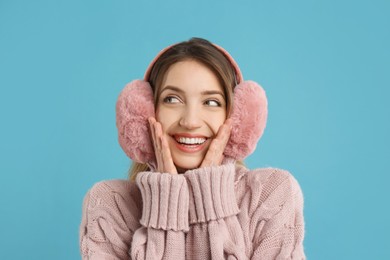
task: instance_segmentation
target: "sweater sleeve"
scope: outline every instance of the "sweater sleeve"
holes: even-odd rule
[[[235,173],[235,164],[225,164],[225,165],[202,168],[186,172],[185,176],[187,179],[189,190],[189,208],[190,230],[187,235],[186,246],[187,251],[186,254],[187,259],[246,259],[244,235],[237,217],[239,212],[239,208],[236,200],[234,183]]]
[[[257,192],[252,192],[252,197],[256,198],[252,208],[248,211],[251,216],[252,223],[251,227],[253,240],[253,251],[251,259],[257,259],[272,260],[276,259],[287,260],[302,260],[306,259],[303,248],[304,229],[303,208],[303,197],[302,192],[298,183],[292,175],[286,171],[278,169],[273,169],[266,182],[254,188],[253,186],[259,183],[250,178],[249,182],[250,190],[257,190]]]
[[[131,259],[137,260],[152,259],[185,259],[185,231],[188,231],[188,191],[184,176],[146,172],[140,172],[137,177],[136,183],[124,181],[118,183],[113,181],[98,183],[89,191],[84,200],[82,221],[80,229],[80,242],[82,259]]]
[[[188,190],[186,181],[182,175],[174,175],[166,173],[142,172],[137,175],[136,182],[142,194],[143,208],[142,216],[140,222],[143,226],[135,232],[131,249],[131,259],[174,259],[176,260],[185,259],[185,232],[189,231],[188,216]]]

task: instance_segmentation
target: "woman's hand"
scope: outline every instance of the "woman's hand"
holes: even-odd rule
[[[177,174],[177,170],[174,164],[166,137],[163,133],[161,124],[154,119],[156,118],[150,117],[149,122],[154,149],[157,162],[157,171],[161,173],[166,173]]]
[[[231,119],[227,119],[223,125],[219,128],[216,138],[213,139],[206,154],[200,167],[214,166],[219,165],[221,164],[224,158],[223,153],[230,136],[232,125],[232,121]]]

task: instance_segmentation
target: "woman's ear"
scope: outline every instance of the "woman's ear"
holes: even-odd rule
[[[262,135],[265,129],[268,112],[267,107],[267,100],[264,89],[254,81],[245,81],[236,86],[234,90],[234,101],[232,113],[230,117],[232,120],[232,128],[231,135],[224,152],[225,156],[238,160],[242,160],[249,155],[255,150],[258,141]]]
[[[150,136],[148,121],[148,117],[155,117],[155,111],[153,94],[151,86],[148,82],[141,80],[134,80],[126,85],[120,94],[116,106],[116,123],[118,131],[118,137],[120,145],[124,151],[133,161],[141,163],[151,163],[156,161],[154,152]]]

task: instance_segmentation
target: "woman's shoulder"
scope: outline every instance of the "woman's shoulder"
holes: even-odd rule
[[[118,206],[118,201],[127,203],[131,202],[137,204],[142,201],[140,191],[136,186],[135,182],[129,180],[117,179],[107,180],[100,181],[92,185],[85,196],[85,200],[88,200],[90,204],[100,204],[108,206]],[[137,205],[138,208],[140,205]]]
[[[105,180],[99,181],[93,184],[89,190],[89,191],[94,192],[100,193],[101,192],[121,192],[125,191],[129,189],[132,183],[128,180],[120,179],[112,179],[110,180]]]
[[[272,167],[268,167],[264,168],[260,168],[252,170],[251,169],[248,173],[249,178],[265,180],[265,181],[273,183],[274,182],[282,182],[286,181],[291,182],[291,185],[295,185],[298,184],[296,179],[293,174],[289,171],[285,169],[278,168]]]
[[[300,186],[294,175],[287,170],[279,168],[271,167],[252,169],[253,170],[243,167],[239,167],[237,171],[236,178],[236,182],[244,181],[248,184],[259,185],[259,184],[264,185],[269,185],[277,187],[282,183],[288,183],[292,186]]]
[[[296,179],[288,170],[270,167],[250,170],[243,167],[237,171],[236,178],[236,186],[239,190],[249,192],[257,195],[259,200],[263,202],[270,201],[281,203],[295,197],[302,197],[301,187]]]
[[[129,190],[131,185],[130,181],[126,180],[118,179],[115,179],[111,180],[104,180],[94,183],[88,191],[89,196],[109,196],[114,193],[118,193],[123,194],[127,193]]]

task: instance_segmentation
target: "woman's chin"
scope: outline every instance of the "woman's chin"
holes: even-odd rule
[[[177,169],[178,173],[183,173],[189,170],[195,169],[200,167],[201,163],[201,160],[181,160],[180,163],[175,163],[175,165]]]
[[[178,173],[183,173],[189,170],[195,169],[200,167],[200,166],[203,161],[205,154],[205,152],[188,153],[184,153],[174,148],[171,148],[171,153],[173,161],[177,169]]]

